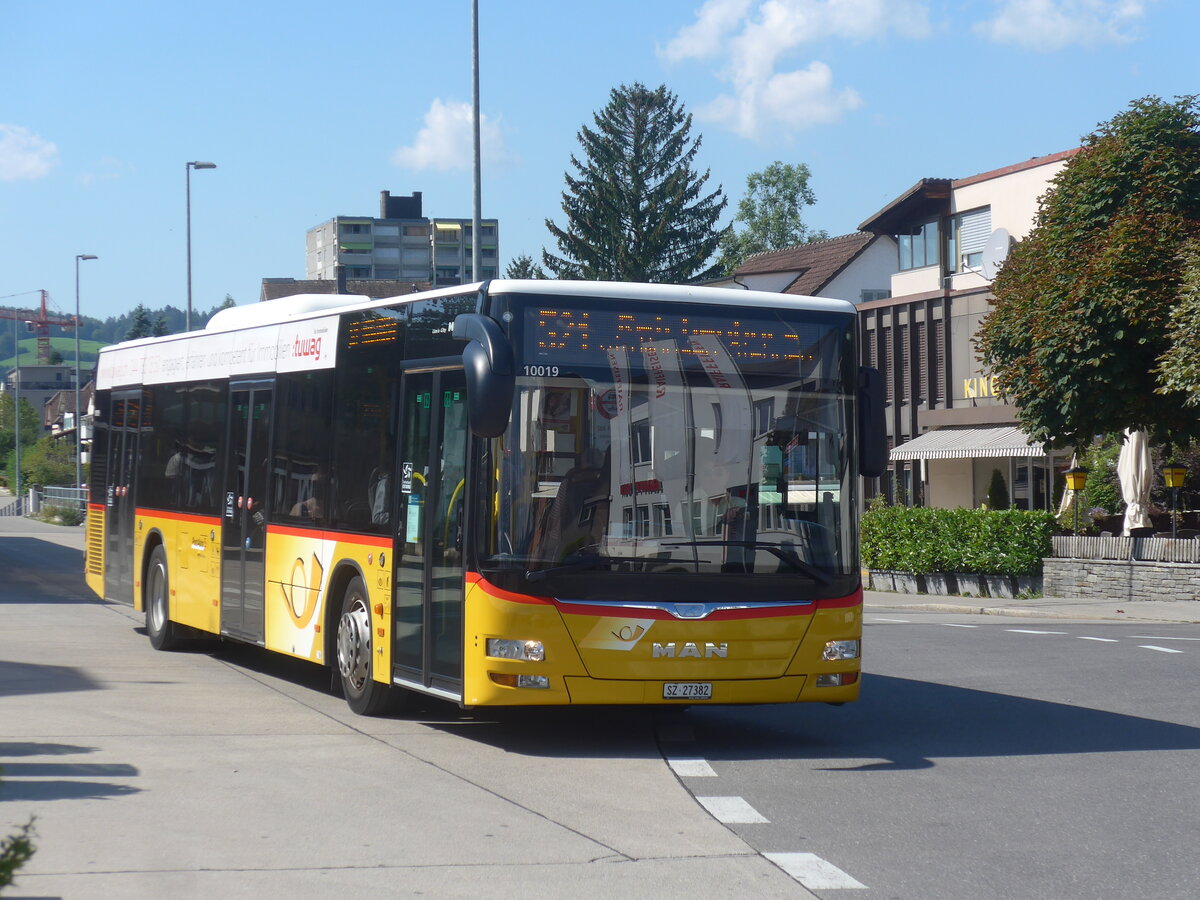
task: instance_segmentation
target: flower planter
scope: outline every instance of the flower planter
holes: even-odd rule
[[[924,592],[923,576],[914,573],[897,571],[892,574],[896,592],[907,594],[919,594]]]
[[[924,575],[926,593],[937,595],[954,595],[958,590],[954,573],[929,573]]]
[[[877,591],[895,591],[894,572],[887,570],[876,570],[872,569],[870,572],[870,589]]]
[[[984,578],[988,595],[994,598],[1002,598],[1011,599],[1016,597],[1017,593],[1014,577],[1007,575],[988,574]]]
[[[1017,596],[1024,597],[1041,596],[1043,593],[1043,575],[1020,575],[1015,577]]]
[[[955,573],[955,579],[958,593],[964,596],[981,597],[988,597],[985,576],[977,573]]]

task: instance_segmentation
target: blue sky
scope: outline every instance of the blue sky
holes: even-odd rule
[[[426,215],[470,217],[472,210],[470,0],[338,4],[269,0],[148,3],[0,0],[0,59],[6,88],[0,101],[0,306],[35,306],[43,287],[60,313],[75,311],[75,254],[100,256],[82,264],[82,312],[99,317],[122,314],[137,304],[185,306],[185,162],[213,161],[219,168],[192,175],[194,308],[209,309],[230,294],[241,304],[256,301],[262,277],[304,277],[304,231],[335,215],[377,215],[379,192],[423,192]],[[1194,37],[1200,33],[1200,5],[1184,0],[612,0],[596,4],[541,0],[480,0],[482,121],[484,130],[483,215],[500,219],[501,263],[550,245],[544,219],[562,222],[563,174],[580,148],[575,135],[621,83],[667,84],[692,114],[703,143],[697,162],[730,197],[729,219],[749,175],[776,160],[809,165],[817,201],[806,221],[835,235],[847,233],[922,177],[963,177],[1068,148],[1139,96],[1200,92]]]

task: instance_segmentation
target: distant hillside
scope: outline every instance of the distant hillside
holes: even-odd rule
[[[123,315],[102,320],[82,315],[79,332],[82,367],[87,368],[94,364],[98,350],[102,347],[125,340],[133,326],[133,310]],[[36,338],[27,330],[15,328],[12,321],[0,320],[0,367],[6,371],[15,365],[14,336],[20,335],[21,365],[33,365],[38,363],[36,356]],[[182,333],[185,329],[185,311],[169,305],[157,309],[145,307],[151,327],[161,320],[166,334]],[[62,364],[74,366],[75,360],[75,328],[52,326],[50,330],[51,348],[61,354]],[[214,314],[234,301],[227,296],[225,304],[203,311],[193,309],[192,324],[193,330],[203,328]]]
[[[61,356],[60,365],[75,366],[75,338],[51,337],[50,343],[52,356],[56,350]],[[107,344],[97,341],[80,339],[81,366],[85,369],[90,369],[95,363],[99,350]],[[31,337],[21,340],[21,365],[35,365],[44,363],[37,359],[37,340]],[[0,369],[7,370],[14,367],[16,363],[12,350],[11,335],[4,349],[8,355],[0,358]]]

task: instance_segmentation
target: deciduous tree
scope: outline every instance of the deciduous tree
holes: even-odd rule
[[[1184,406],[1185,392],[1159,379],[1158,366],[1171,344],[1168,323],[1183,282],[1184,265],[1180,251],[1189,238],[1200,236],[1200,106],[1192,95],[1169,102],[1153,97],[1140,99],[1084,139],[1082,148],[1053,179],[1051,190],[1042,198],[1032,232],[1016,246],[992,287],[997,301],[976,338],[979,352],[1017,408],[1021,424],[1031,436],[1058,446],[1087,444],[1095,434],[1147,429],[1156,443],[1177,444],[1200,435],[1200,416]]]
[[[803,207],[815,204],[815,196],[809,185],[811,174],[806,164],[788,164],[777,160],[762,171],[752,173],[747,177],[746,192],[739,203],[734,221],[745,226],[739,230],[730,229],[722,240],[720,262],[726,273],[731,273],[751,254],[777,250],[803,243],[827,239],[826,231],[811,231],[802,219]]]
[[[1182,395],[1186,404],[1191,407],[1200,406],[1200,238],[1186,243],[1180,253],[1182,269],[1177,300],[1172,309],[1168,329],[1170,345],[1159,364],[1160,385],[1157,390],[1161,393],[1176,393]]]
[[[561,205],[567,220],[562,228],[547,218],[546,225],[556,241],[559,256],[543,250],[543,265],[559,278],[676,283],[717,274],[720,266],[710,262],[723,234],[716,224],[727,202],[721,188],[705,193],[710,171],[699,173],[693,168],[702,138],[691,138],[691,116],[665,85],[652,90],[639,83],[612,89],[608,104],[594,116],[595,129],[583,126],[577,134],[585,159],[570,158],[576,174],[566,173]]]

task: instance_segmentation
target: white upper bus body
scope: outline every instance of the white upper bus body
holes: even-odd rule
[[[489,294],[516,293],[566,297],[588,297],[737,306],[802,308],[853,314],[855,306],[847,301],[721,288],[637,284],[618,282],[579,282],[544,280],[494,280],[490,282],[384,298],[368,298],[360,295],[302,294],[219,311],[202,331],[129,341],[100,350],[96,379],[97,390],[323,369],[336,366],[338,318],[343,313],[473,292],[485,287]]]

